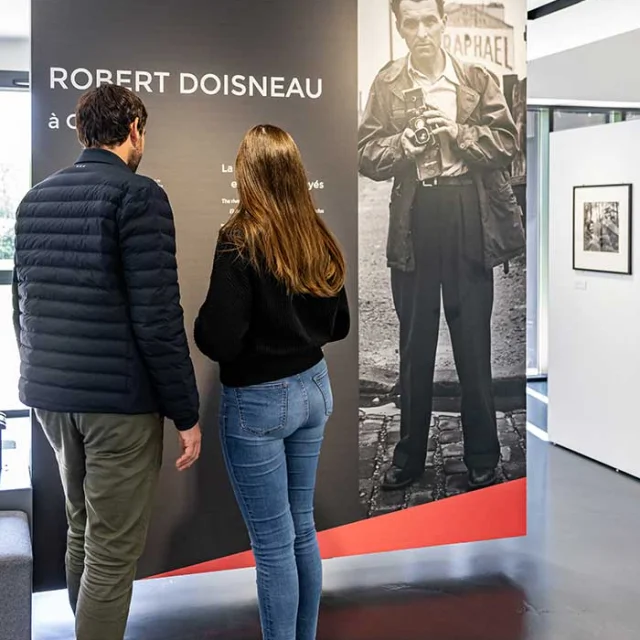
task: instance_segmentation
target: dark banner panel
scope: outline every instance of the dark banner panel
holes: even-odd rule
[[[356,80],[356,0],[332,0],[320,3],[302,3],[286,0],[221,2],[172,0],[160,6],[151,0],[100,0],[89,5],[83,0],[34,0],[32,6],[33,182],[74,162],[80,150],[74,131],[73,111],[80,93],[105,81],[129,86],[143,98],[150,112],[146,153],[139,171],[159,181],[166,189],[175,212],[180,280],[188,332],[206,293],[217,232],[234,207],[236,195],[233,170],[237,148],[246,129],[265,121],[287,128],[299,144],[309,173],[310,187],[319,209],[343,243],[351,264],[349,287],[356,300],[357,168],[355,114]],[[202,399],[203,455],[197,468],[181,476],[174,469],[178,441],[172,427],[167,427],[165,463],[147,550],[139,569],[142,576],[246,550],[249,543],[223,467],[217,436],[217,382],[215,369],[192,349]],[[324,447],[318,488],[317,517],[320,528],[331,528],[360,518],[357,478],[357,332],[348,341],[327,351],[336,394],[336,411]],[[34,462],[36,587],[60,586],[64,540],[64,511],[54,458],[38,427],[34,429]]]

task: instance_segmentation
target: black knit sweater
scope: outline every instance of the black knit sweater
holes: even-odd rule
[[[323,357],[322,348],[328,343],[344,339],[349,334],[350,318],[347,297],[344,288],[337,297],[321,298],[308,295],[290,295],[283,284],[266,271],[258,271],[231,246],[220,242],[216,250],[208,294],[196,320],[195,329],[196,344],[203,354],[220,364],[220,377],[224,386],[241,387],[270,382],[299,374],[316,365]]]

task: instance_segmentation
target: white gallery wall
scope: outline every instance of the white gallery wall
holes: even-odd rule
[[[30,0],[0,0],[0,70],[19,71],[28,71],[30,64]]]
[[[640,44],[640,0],[588,0],[527,23],[528,90],[530,103],[559,105],[582,104],[609,106],[617,105],[635,108],[640,101],[635,83],[629,81],[628,61],[636,59]],[[548,4],[535,0],[529,0],[529,10],[533,4]]]
[[[639,418],[640,380],[640,164],[638,160],[638,141],[640,137],[640,120],[553,133],[550,148],[549,257],[549,435],[550,441],[640,478],[640,422]],[[574,271],[572,267],[573,225],[573,186],[632,183],[634,187],[633,204],[636,218],[632,233],[633,275],[627,276]]]
[[[619,62],[635,59],[640,48],[640,20],[630,21],[637,27],[625,33],[593,42],[589,44],[529,61],[528,72],[528,82],[529,102],[538,104],[571,105],[589,104],[595,106],[626,106],[635,108],[640,102],[637,84],[629,81],[628,65]],[[535,42],[533,34],[529,33],[528,38],[529,43]],[[537,20],[529,24],[536,24]]]
[[[30,44],[28,38],[4,38],[0,33],[0,70],[17,71],[28,71],[30,64]]]
[[[634,30],[640,27],[640,2],[636,0],[588,0],[529,22],[527,37],[528,60],[534,60],[551,55]],[[545,5],[549,2],[534,3],[530,2],[528,8],[534,8],[532,4]]]

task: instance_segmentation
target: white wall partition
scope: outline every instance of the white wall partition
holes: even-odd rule
[[[587,0],[539,19],[529,22],[527,40],[527,60],[533,60],[592,43],[640,28],[640,2],[636,0]]]
[[[635,82],[630,81],[628,61],[636,59],[640,44],[640,27],[623,34],[599,40],[578,48],[573,48],[548,56],[529,61],[528,72],[529,103],[558,105],[591,106],[600,106],[636,108],[640,102],[640,96]],[[538,20],[530,23],[528,41],[532,47],[542,36],[531,30]]]
[[[640,135],[640,120],[559,132],[551,135],[550,165],[549,328],[549,434],[550,441],[640,478],[640,427],[638,410],[640,394],[640,165],[637,160]],[[573,186],[631,183],[635,186],[633,201],[636,217],[632,232],[633,260],[633,275],[627,276],[574,271],[572,265],[573,229]]]
[[[0,0],[0,70],[23,71],[29,71],[30,49],[29,39],[30,33],[30,0]]]
[[[0,70],[21,71],[28,71],[30,58],[30,44],[28,38],[3,38],[0,34]]]

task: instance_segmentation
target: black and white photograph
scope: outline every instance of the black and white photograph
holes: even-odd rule
[[[631,274],[631,185],[578,186],[574,190],[574,269],[610,273]]]
[[[619,233],[619,202],[585,202],[584,207],[584,251],[593,252],[620,253]]]
[[[526,103],[525,0],[505,0],[501,2],[424,0],[360,0],[359,5],[359,293],[360,315],[360,500],[369,518],[526,477],[526,259],[525,255]]]

